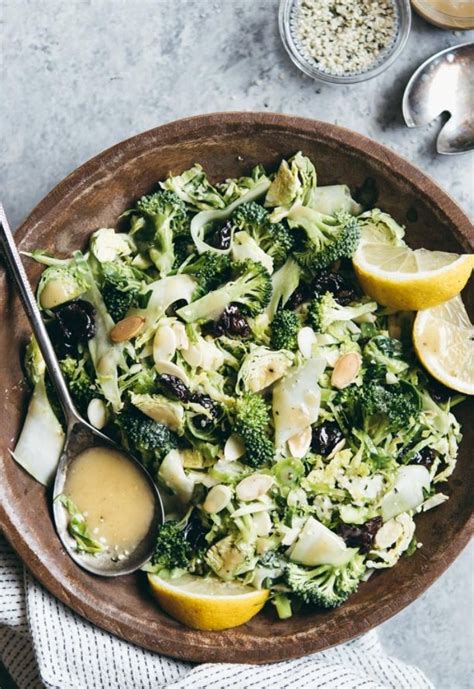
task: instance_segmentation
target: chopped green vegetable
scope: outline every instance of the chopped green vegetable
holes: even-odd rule
[[[69,515],[68,526],[68,532],[75,541],[77,550],[84,553],[95,554],[102,552],[105,548],[99,541],[93,538],[89,531],[85,517],[78,509],[72,500],[63,493],[56,498],[66,509]]]
[[[339,567],[328,565],[321,565],[313,569],[305,568],[294,563],[288,563],[285,572],[285,580],[291,591],[304,602],[327,608],[333,608],[340,605],[356,590],[365,571],[364,558],[360,554],[355,554],[347,564]]]

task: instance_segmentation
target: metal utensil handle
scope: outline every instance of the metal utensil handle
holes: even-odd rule
[[[45,326],[29,281],[12,235],[2,204],[0,204],[0,242],[5,258],[17,287],[27,316],[45,362],[49,374],[55,388],[68,423],[73,419],[77,419],[78,415],[71,398],[50,339]]]

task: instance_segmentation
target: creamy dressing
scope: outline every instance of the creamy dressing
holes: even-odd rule
[[[152,490],[145,477],[130,459],[118,451],[109,448],[95,447],[86,450],[75,458],[69,469],[64,491],[84,516],[89,532],[109,550],[126,555],[133,550],[148,533],[154,513],[154,496]]]
[[[425,4],[437,11],[445,13],[451,17],[470,18],[474,17],[474,2],[470,2],[469,0],[426,0]]]
[[[467,29],[474,28],[474,2],[470,0],[413,0],[413,4],[416,10],[426,19],[432,23],[443,28],[456,28]]]

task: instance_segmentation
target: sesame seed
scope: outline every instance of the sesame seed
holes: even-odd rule
[[[397,23],[397,12],[393,0],[301,0],[298,6],[296,20],[296,28],[298,37],[306,57],[315,61],[319,69],[335,75],[340,75],[363,72],[370,68],[377,60],[381,52],[392,45],[396,35]]]

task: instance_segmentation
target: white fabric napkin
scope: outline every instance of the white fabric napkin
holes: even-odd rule
[[[42,588],[26,571],[7,543],[0,537],[0,653],[4,664],[20,689],[118,689],[269,689],[387,689],[434,689],[420,670],[392,658],[385,653],[374,631],[338,647],[291,661],[262,665],[204,664],[198,665],[177,661],[141,649],[108,634],[84,621]]]

